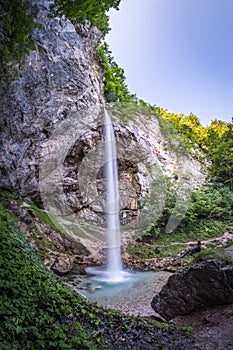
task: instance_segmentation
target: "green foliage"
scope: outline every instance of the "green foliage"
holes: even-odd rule
[[[149,245],[145,244],[134,244],[136,243],[129,245],[128,249],[127,250],[129,254],[136,256],[142,259],[160,258],[165,257],[171,257],[181,252],[187,246],[184,244],[176,244],[168,246],[158,246],[158,244]]]
[[[145,203],[149,211],[147,218],[151,222],[147,228],[143,233],[141,238],[145,241],[147,241],[149,236],[152,242],[156,241],[160,238],[161,234],[165,234],[165,229],[168,221],[171,215],[176,204],[177,196],[175,189],[171,182],[169,178],[160,176],[157,176],[156,180],[154,180],[152,184],[154,191],[150,198],[145,200]],[[156,209],[156,208],[158,208],[158,213]]]
[[[26,13],[26,9],[23,4],[22,0],[17,0],[13,1],[9,0],[0,0],[0,74],[6,77],[11,77],[9,71],[9,67],[16,63],[19,63],[24,55],[28,53],[30,47],[32,47],[33,42],[32,38],[33,22],[33,18]]]
[[[147,229],[143,232],[142,236],[142,240],[145,241],[149,241],[150,243],[157,240],[159,236],[160,232],[160,230],[155,226],[157,225],[153,223],[149,225]]]
[[[198,253],[196,254],[194,260],[193,259],[192,263],[198,263],[206,260],[213,259],[217,259],[221,261],[223,265],[233,264],[233,260],[232,257],[226,254],[225,254],[223,249],[218,248],[213,249],[207,248],[208,249],[203,249]]]
[[[109,51],[109,47],[106,42],[97,46],[97,52],[100,63],[103,70],[104,80],[104,87],[105,97],[107,102],[131,102],[135,100],[135,96],[130,94],[128,89],[125,83],[125,79],[124,70],[118,66],[111,54],[111,51]]]
[[[166,233],[166,225],[176,203],[176,195],[174,189],[167,187],[165,206],[163,211],[157,221],[153,222],[149,225],[147,230],[143,233],[140,241],[130,245],[128,251],[130,254],[135,255],[143,259],[157,257],[172,256],[178,254],[185,246],[182,244],[190,241],[207,240],[212,238],[221,236],[226,231],[227,227],[233,225],[233,194],[227,186],[221,187],[215,187],[209,185],[193,192],[191,202],[185,216],[182,221],[172,233]]]
[[[180,348],[180,343],[183,347],[191,345],[191,339],[185,333],[174,328],[163,329],[144,319],[124,315],[120,312],[101,308],[94,304],[85,302],[80,296],[63,285],[56,276],[46,270],[40,263],[35,253],[28,244],[27,240],[20,232],[14,222],[13,216],[0,205],[0,253],[0,342],[2,350],[39,350],[44,349],[48,350],[95,349],[125,349],[126,340],[128,347],[133,349],[137,343],[138,348],[151,348],[152,343],[157,349],[162,343],[166,345],[166,349]]]
[[[160,118],[160,125],[163,127],[165,121],[170,122],[173,127],[177,130],[187,149],[197,151],[194,154],[198,155],[197,150],[201,151],[211,163],[209,167],[209,174],[211,179],[216,183],[220,182],[228,186],[233,191],[233,126],[229,123],[217,120],[211,122],[210,126],[206,127],[202,126],[198,117],[192,114],[185,116],[181,114],[170,113],[165,109],[158,107],[155,110]]]
[[[156,109],[157,114],[161,117],[161,122],[164,121],[170,122],[173,127],[179,134],[185,145],[188,149],[197,147],[202,145],[203,140],[205,132],[205,128],[202,126],[198,117],[191,113],[187,116],[180,114],[170,113],[165,109],[158,107]]]
[[[106,13],[110,8],[118,9],[121,0],[61,0],[55,0],[54,5],[50,6],[56,15],[64,15],[72,21],[79,23],[84,23],[88,21],[94,26],[95,26],[101,30],[104,35],[109,31],[108,21],[109,19]]]
[[[192,225],[193,221],[199,220],[203,218],[208,219],[219,219],[223,221],[233,220],[233,192],[229,191],[228,187],[222,187],[206,186],[201,189],[194,191],[192,195],[192,202],[188,210],[185,218],[187,224],[188,222]]]
[[[201,189],[193,192],[191,202],[185,216],[180,224],[173,232],[169,234],[165,232],[166,225],[176,203],[176,192],[170,187],[167,188],[165,205],[164,204],[164,209],[157,221],[152,223],[144,233],[142,236],[144,242],[148,242],[148,236],[151,243],[156,242],[157,246],[168,244],[172,242],[187,242],[191,240],[203,240],[219,236],[224,233],[227,227],[233,223],[233,194],[227,186],[220,187],[206,186]]]
[[[1,238],[1,255],[0,284],[1,298],[0,303],[1,307],[0,316],[1,331],[0,340],[3,350],[22,349],[71,349],[75,348],[90,349],[94,349],[80,323],[75,320],[74,311],[81,302],[81,298],[76,296],[59,282],[56,277],[46,271],[28,245],[26,240],[19,232],[11,215],[0,206]]]
[[[214,181],[215,183],[218,182],[224,183],[230,187],[231,191],[233,191],[233,125],[229,124],[219,121],[213,121],[208,129],[207,138],[207,154],[211,161],[210,172],[210,176]]]
[[[67,234],[66,233],[62,226],[59,224],[55,214],[49,213],[49,215],[46,211],[41,209],[37,207],[34,203],[30,202],[29,204],[30,208],[33,212],[41,221],[49,226],[50,226],[50,228],[56,231],[57,231],[63,235]]]
[[[219,236],[223,233],[226,228],[233,220],[233,193],[229,190],[227,186],[221,187],[206,186],[201,189],[194,191],[192,195],[192,199],[191,203],[183,220],[176,230],[178,232],[186,232],[190,238],[199,239],[207,239],[211,237]]]
[[[146,103],[136,99],[136,97],[132,96],[132,101],[130,102],[120,102],[122,101],[112,103],[112,102],[107,104],[107,108],[109,113],[113,116],[114,116],[127,123],[137,117],[142,118],[142,116],[146,118],[150,118],[154,116],[156,117],[155,112],[153,107]]]

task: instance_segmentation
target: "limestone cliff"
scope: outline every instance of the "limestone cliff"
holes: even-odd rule
[[[45,0],[31,0],[31,7],[39,25],[33,35],[35,47],[24,59],[18,68],[19,72],[18,78],[8,86],[2,87],[1,92],[0,120],[1,130],[0,165],[0,184],[1,188],[17,192],[59,217],[62,225],[66,217],[65,229],[71,233],[75,232],[90,246],[94,248],[104,246],[102,228],[104,224],[104,175],[101,143],[103,104],[103,77],[96,56],[95,47],[102,35],[96,28],[80,25],[74,25],[67,19],[49,17],[49,2]],[[179,200],[177,206],[188,200],[192,189],[202,183],[205,177],[200,164],[191,158],[174,131],[163,130],[157,118],[141,111],[134,110],[129,106],[109,105],[107,108],[112,117],[118,146],[118,166],[119,164],[121,222],[125,228],[122,241],[131,238],[133,233],[143,231],[149,223],[155,221],[163,208],[165,197],[167,176],[173,179],[177,190]],[[179,213],[175,213],[168,223],[167,231],[171,231],[181,220],[185,206]]]
[[[80,25],[74,26],[70,21],[63,18],[49,18],[49,2],[44,0],[31,0],[32,13],[36,13],[36,21],[39,25],[33,35],[35,47],[19,66],[19,76],[13,83],[1,90],[0,122],[1,128],[1,159],[0,163],[1,177],[1,187],[15,191],[19,191],[23,196],[29,196],[38,201],[38,168],[39,146],[47,140],[58,123],[66,118],[67,114],[98,103],[102,102],[102,79],[100,69],[95,58],[95,47],[102,34],[96,29]]]

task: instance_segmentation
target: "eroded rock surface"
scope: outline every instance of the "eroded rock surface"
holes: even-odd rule
[[[102,75],[96,59],[95,47],[102,34],[97,29],[79,25],[75,27],[70,21],[63,18],[52,18],[49,14],[49,1],[43,0],[30,0],[32,11],[35,15],[36,22],[40,25],[34,32],[33,36],[35,47],[19,66],[19,76],[13,83],[2,88],[0,92],[1,103],[0,108],[0,124],[1,134],[0,157],[0,187],[20,192],[24,196],[29,196],[39,203],[38,179],[40,152],[40,146],[48,139],[58,123],[66,118],[68,114],[101,102],[102,98]]]
[[[193,312],[208,306],[221,305],[233,303],[233,266],[222,267],[221,263],[217,260],[209,260],[192,266],[172,275],[169,279],[167,283],[163,288],[160,293],[153,298],[151,305],[154,310],[167,320],[170,320],[179,315],[187,315]]]
[[[103,230],[105,226],[104,207],[105,186],[104,165],[101,151],[103,142],[101,108],[103,104],[103,78],[96,54],[96,46],[102,34],[95,28],[85,25],[74,25],[67,19],[49,16],[49,0],[30,0],[32,10],[40,26],[35,31],[33,35],[35,46],[19,65],[19,77],[8,86],[2,87],[0,94],[1,101],[0,112],[0,188],[18,192],[21,196],[33,201],[36,205],[59,217],[61,223],[70,235],[78,237],[89,248],[93,250],[104,248],[106,240]],[[192,158],[173,130],[161,128],[158,118],[135,110],[132,114],[132,109],[122,105],[118,107],[107,107],[112,117],[117,143],[117,151],[119,175],[120,205],[120,219],[124,228],[122,236],[123,245],[140,235],[151,223],[157,220],[165,204],[167,176],[172,179],[180,199],[167,231],[171,232],[181,219],[184,211],[180,214],[179,209],[191,195],[192,189],[198,187],[203,183],[205,176],[202,166],[196,159]]]

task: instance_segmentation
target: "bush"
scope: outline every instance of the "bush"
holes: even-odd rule
[[[129,93],[129,91],[126,85],[125,80],[124,70],[118,66],[111,54],[111,52],[107,43],[102,43],[97,46],[97,54],[103,71],[104,79],[104,89],[105,97],[107,102],[130,102],[134,101],[135,96]]]
[[[52,9],[56,15],[64,15],[72,21],[74,21],[77,23],[84,23],[88,21],[94,26],[95,26],[101,30],[104,35],[109,31],[108,18],[106,12],[111,8],[119,9],[118,8],[121,0],[75,0],[77,1],[69,0],[55,0],[53,6],[52,4]]]
[[[0,315],[1,333],[0,337],[1,349],[7,350],[22,349],[54,349],[61,350],[78,348],[87,349],[94,349],[80,323],[75,318],[74,311],[82,301],[80,296],[76,296],[58,281],[56,277],[48,272],[39,262],[36,255],[31,249],[26,240],[19,231],[10,213],[9,213],[0,206],[1,239],[1,267],[0,272],[1,310]]]
[[[16,63],[19,63],[24,55],[28,53],[29,48],[33,46],[32,34],[34,25],[32,16],[28,15],[26,12],[26,7],[23,5],[21,0],[17,0],[13,1],[9,0],[0,0],[0,74],[6,76],[4,77],[10,78],[9,67]]]
[[[150,235],[152,241],[156,240],[156,244],[160,244],[172,242],[186,242],[192,240],[201,240],[219,236],[224,233],[224,230],[233,223],[233,194],[227,186],[220,187],[208,186],[204,186],[203,188],[193,192],[191,202],[184,218],[175,230],[169,234],[165,232],[166,225],[176,203],[176,196],[174,190],[170,187],[168,187],[165,205],[162,213],[156,222],[151,224],[145,232],[147,236]]]
[[[207,260],[212,259],[216,259],[221,261],[223,265],[233,264],[233,258],[228,255],[225,254],[223,249],[217,248],[219,249],[212,249],[208,248],[202,250],[198,253],[196,254],[194,260],[193,259],[192,263],[198,263]]]

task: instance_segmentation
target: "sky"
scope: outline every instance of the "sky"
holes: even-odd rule
[[[233,0],[121,0],[120,11],[110,10],[110,32],[107,36],[106,40],[118,65],[125,70],[126,83],[131,93],[136,93],[138,97],[153,105],[162,107],[173,113],[182,113],[187,115],[191,112],[199,117],[203,125],[209,125],[211,120],[218,119],[229,122],[233,116]]]

